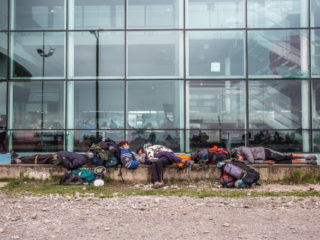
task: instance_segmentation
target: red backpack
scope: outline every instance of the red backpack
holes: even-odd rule
[[[230,153],[222,148],[217,148],[217,146],[212,147],[214,148],[208,149],[208,159],[207,164],[212,165],[217,163],[218,162],[230,159],[231,157]]]
[[[223,188],[233,188],[234,186],[234,178],[228,174],[227,173],[223,173],[220,178],[220,184],[221,184]]]

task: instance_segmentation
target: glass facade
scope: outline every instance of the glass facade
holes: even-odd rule
[[[127,140],[135,149],[147,142],[165,145],[177,152],[188,152],[217,145],[229,149],[235,146],[268,146],[280,151],[311,152],[320,152],[320,36],[320,0],[100,0],[0,0],[0,152],[6,153],[14,150],[24,152],[86,151],[90,144],[108,137],[116,141]]]

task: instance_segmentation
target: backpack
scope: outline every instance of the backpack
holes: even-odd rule
[[[107,161],[109,159],[110,155],[111,155],[109,151],[107,151],[100,146],[98,145],[100,144],[92,144],[89,149],[90,151],[94,153],[94,155],[98,157],[101,161]]]
[[[228,174],[227,173],[223,173],[220,177],[220,184],[221,184],[223,188],[233,188],[235,186],[234,182],[234,178]]]
[[[72,174],[72,173],[73,172],[69,171],[65,173],[62,177],[60,181],[60,185],[82,185],[83,183],[83,179],[82,179],[77,175]]]
[[[212,165],[217,163],[218,162],[227,160],[231,158],[230,153],[227,151],[221,148],[218,149],[217,146],[212,147],[214,148],[208,149],[208,159],[207,164]]]
[[[89,184],[93,183],[94,179],[95,179],[95,175],[93,171],[91,170],[84,169],[81,169],[77,170],[73,170],[72,173],[73,175],[77,175],[78,176],[82,179],[84,184]]]
[[[243,162],[236,160],[232,160],[230,163],[226,164],[223,171],[229,174],[235,178],[240,179],[250,188],[253,183],[257,183],[259,181],[260,177],[260,176],[259,172],[248,166]]]
[[[113,167],[117,166],[120,162],[117,157],[118,153],[117,154],[118,150],[114,145],[115,144],[112,140],[108,139],[109,142],[103,141],[102,141],[98,144],[92,144],[89,150],[93,152],[95,156],[92,160],[92,164],[96,166],[100,166]]]

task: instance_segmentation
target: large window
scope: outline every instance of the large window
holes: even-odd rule
[[[229,1],[221,0],[186,0],[187,8],[186,16],[187,22],[187,27],[190,28],[243,28],[245,21],[245,0],[227,0]]]
[[[248,86],[249,90],[249,128],[258,129],[305,129],[309,128],[308,80],[279,80],[277,81],[267,80],[265,81],[250,81]]]
[[[183,81],[134,81],[128,82],[127,99],[127,120],[128,128],[155,129],[168,129],[183,128],[184,126],[183,122],[184,116],[183,106],[184,102],[183,97]]]
[[[220,77],[231,78],[238,77],[243,78],[245,73],[245,36],[244,31],[189,31],[187,34],[187,76],[192,77],[204,77],[211,78]]]
[[[257,31],[248,31],[248,62],[249,76],[253,78],[261,77],[262,78],[293,78],[308,77],[308,57],[309,47],[308,34],[306,30],[266,30],[264,31],[261,30]]]
[[[69,28],[72,29],[120,29],[124,28],[124,0],[76,0],[74,1],[69,1]]]
[[[8,60],[7,53],[7,34],[5,33],[0,33],[0,79],[6,79],[7,77],[7,64]]]
[[[312,100],[312,104],[311,102],[312,109],[313,129],[320,129],[320,80],[313,80],[312,83],[312,96],[311,94]]]
[[[93,81],[91,82],[74,82],[74,90],[68,89],[70,95],[72,91],[74,95],[73,102],[74,100],[74,106],[72,106],[70,101],[68,111],[72,111],[72,107],[74,110],[74,129],[83,129],[82,134],[84,135],[91,135],[91,131],[95,129],[124,129],[124,82],[105,82]],[[71,122],[73,119],[70,119]]]
[[[182,32],[178,31],[139,31],[137,32],[127,32],[128,63],[127,70],[128,77],[146,77],[150,78],[169,77],[182,77],[183,55],[183,47]]]
[[[64,115],[65,113],[64,108],[65,104],[64,99],[65,94],[64,89],[64,82],[33,81],[31,82],[16,82],[12,83],[12,96],[10,96],[14,111],[12,114],[12,128],[17,129],[64,129]]]
[[[69,50],[69,78],[109,78],[111,77],[115,78],[124,77],[124,33],[114,31],[110,32],[90,31],[88,32],[77,32],[69,33],[69,41],[70,45]]]
[[[315,29],[317,30],[311,30],[311,69],[312,77],[320,77],[320,29]]]
[[[308,27],[308,1],[304,0],[248,0],[248,28],[289,28]]]
[[[12,20],[11,29],[16,30],[50,30],[65,29],[65,0],[13,0],[11,8],[12,8]]]
[[[320,0],[311,0],[311,6],[310,4],[311,8],[310,10],[311,18],[310,16],[311,23],[311,27],[320,27],[320,14],[319,16],[320,8]]]
[[[8,29],[8,0],[0,0],[0,30],[4,30]]]
[[[65,75],[65,34],[61,32],[16,32],[11,34],[12,38],[11,51],[11,78],[31,78],[35,79],[50,78],[63,78]]]
[[[6,141],[6,136],[7,118],[7,109],[6,111],[7,104],[6,99],[7,95],[6,94],[6,86],[7,86],[6,82],[0,82],[0,152],[4,152],[7,150]]]
[[[245,81],[190,81],[189,86],[189,109],[190,129],[245,129]]]
[[[138,0],[140,1],[132,0],[128,0],[128,16],[127,20],[128,28],[182,28],[183,19],[183,0]]]

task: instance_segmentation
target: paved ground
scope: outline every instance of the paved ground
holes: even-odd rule
[[[202,198],[145,196],[128,197],[120,197],[107,199],[53,196],[41,197],[10,198],[4,195],[0,195],[0,239],[66,239],[70,240],[77,239],[177,239],[297,239],[320,239],[320,197],[288,197]],[[265,185],[257,190],[283,191],[304,190],[310,189],[319,190],[319,185],[300,185],[296,186],[278,185]]]

